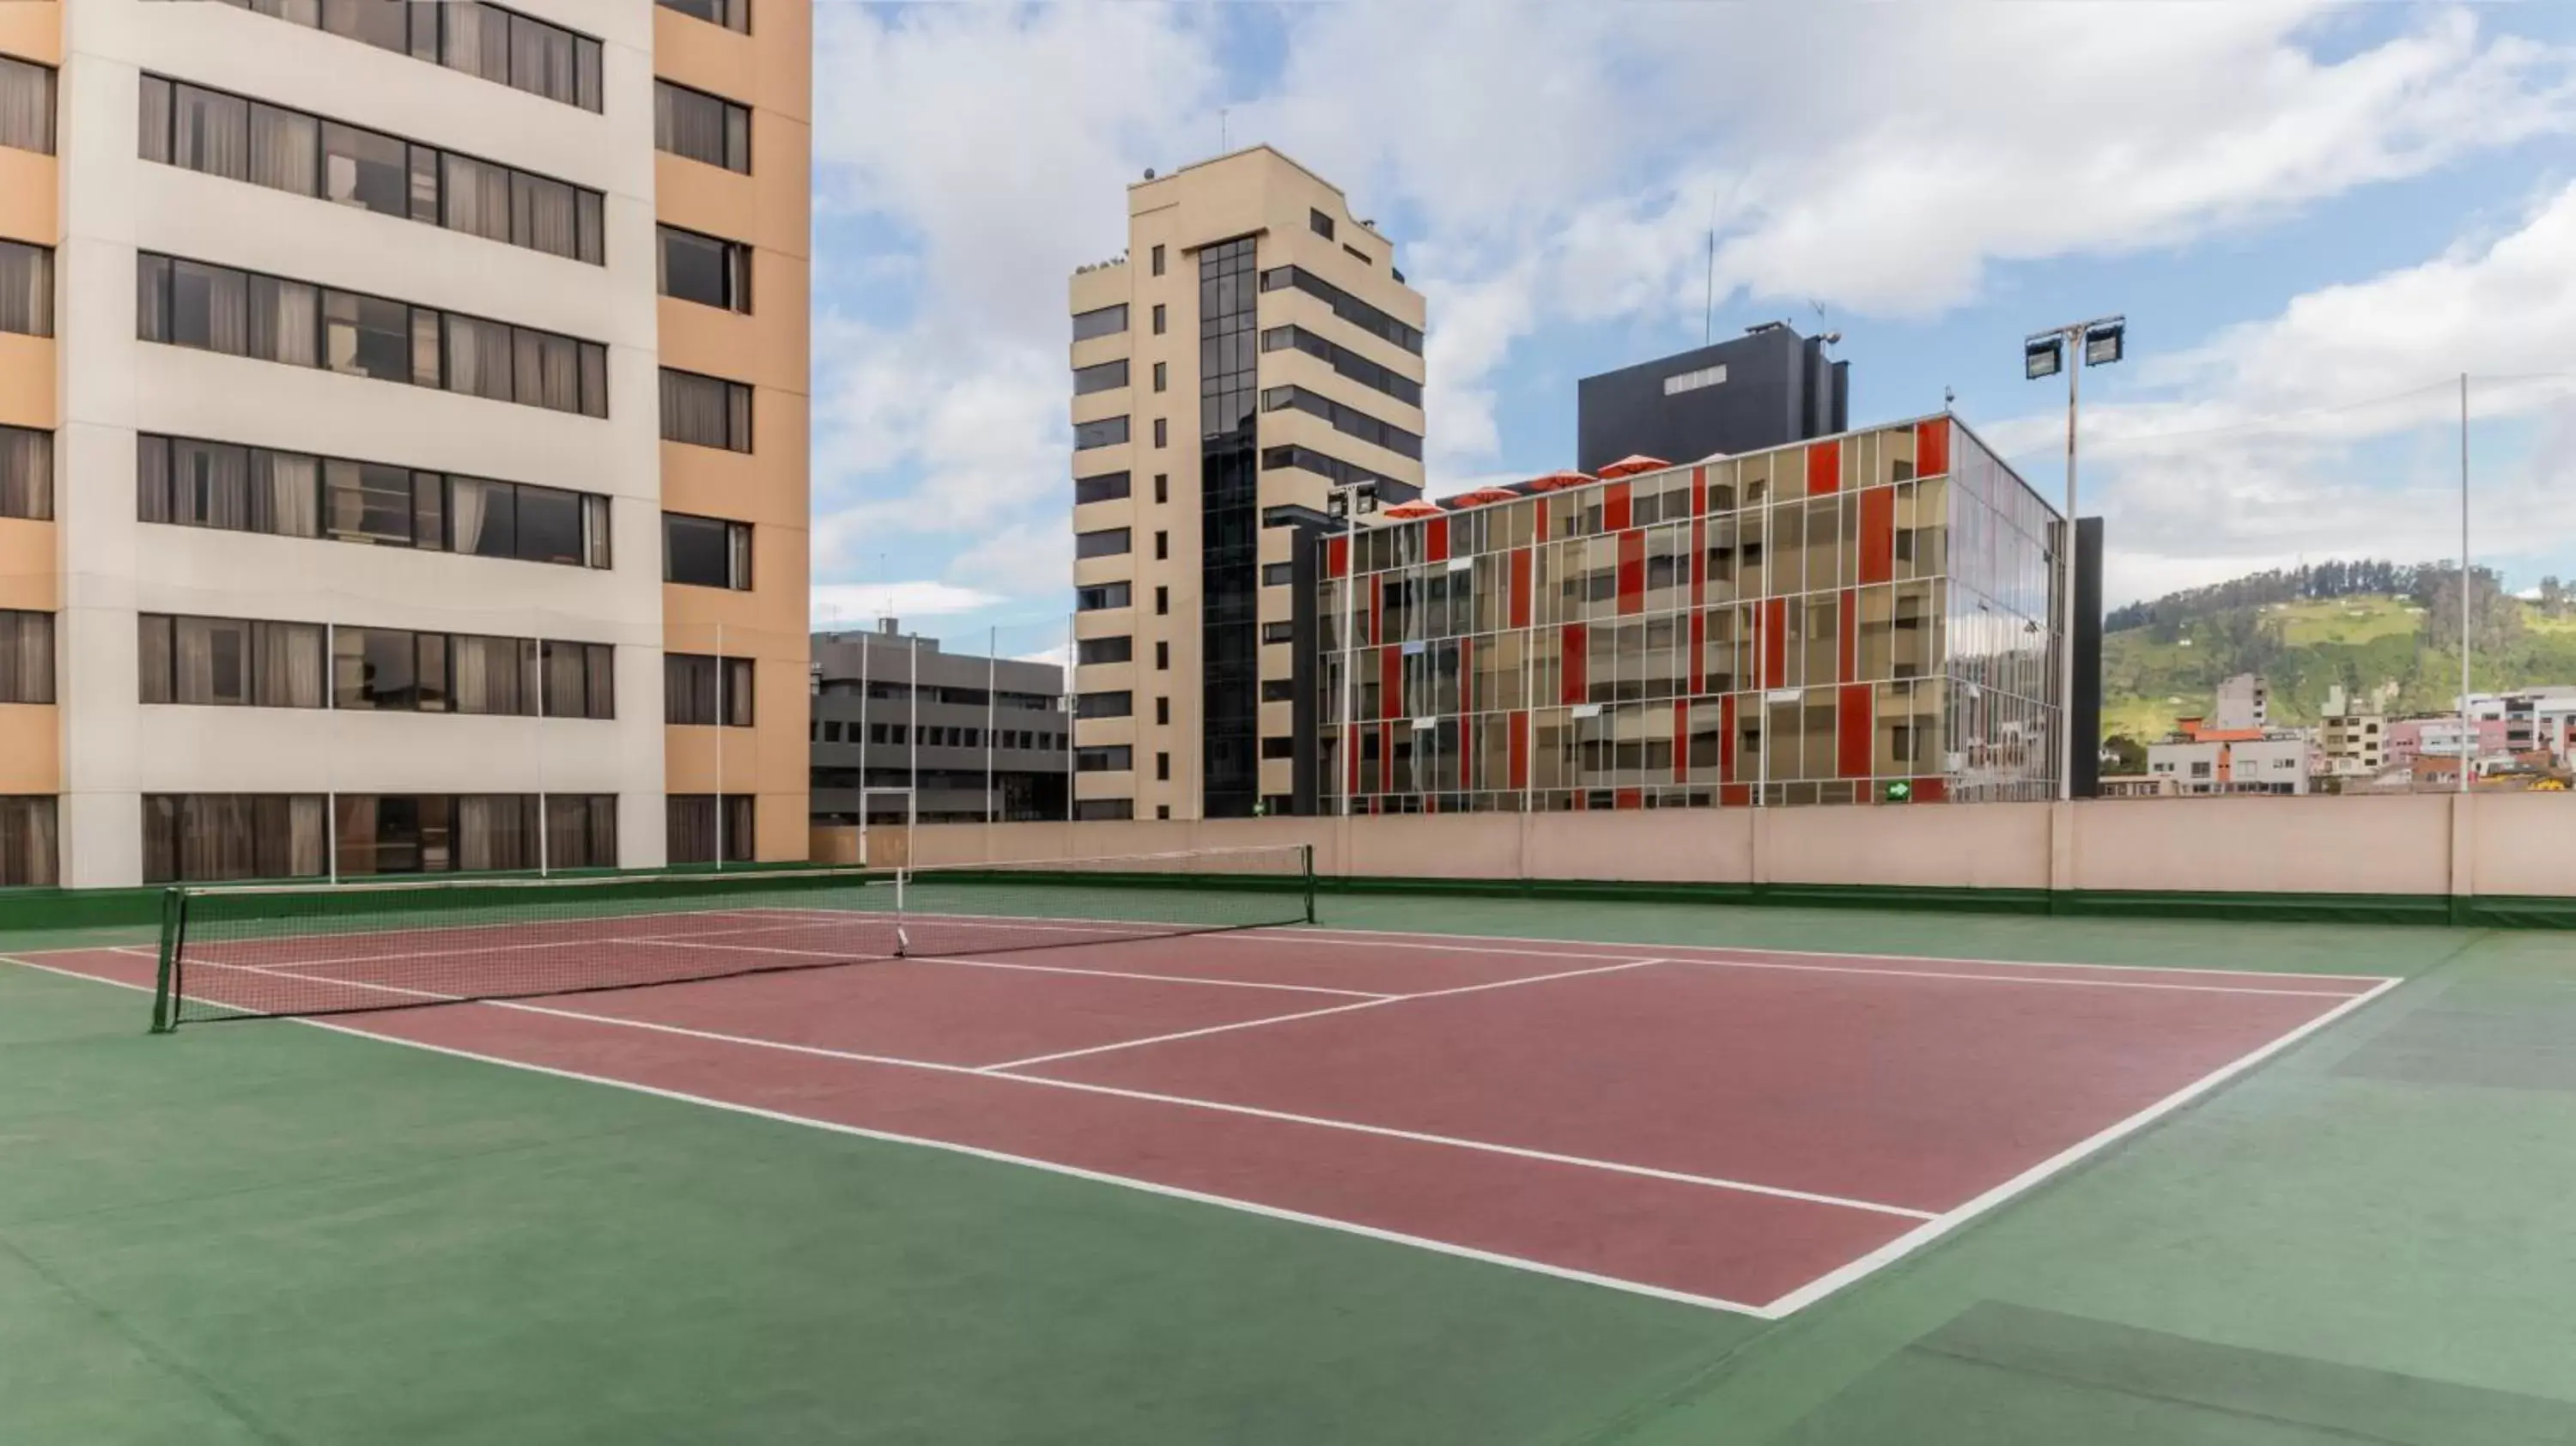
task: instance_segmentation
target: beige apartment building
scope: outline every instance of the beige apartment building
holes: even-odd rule
[[[1238,817],[1310,807],[1314,784],[1315,548],[1305,545],[1336,487],[1370,483],[1387,503],[1418,497],[1423,478],[1423,300],[1397,269],[1392,245],[1333,185],[1265,145],[1148,177],[1128,187],[1129,245],[1123,258],[1077,270],[1070,282],[1076,616],[1075,815],[1086,819]]]
[[[798,858],[805,852],[810,0],[17,0],[0,6],[0,884],[73,886]]]

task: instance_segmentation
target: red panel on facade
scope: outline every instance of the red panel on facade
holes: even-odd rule
[[[1841,482],[1841,444],[1838,440],[1811,445],[1806,451],[1807,490],[1811,495],[1834,492],[1839,489]]]
[[[1622,616],[1642,612],[1645,577],[1645,538],[1642,530],[1631,529],[1620,533],[1617,540],[1617,610]]]
[[[1631,485],[1628,481],[1617,481],[1606,485],[1603,502],[1603,527],[1605,531],[1616,532],[1629,528],[1632,520]]]
[[[1741,784],[1723,785],[1719,791],[1720,805],[1727,807],[1750,807],[1750,786]]]
[[[1867,779],[1872,771],[1872,686],[1865,684],[1847,684],[1840,688],[1837,712],[1837,771],[1840,778]]]
[[[1549,542],[1548,508],[1543,498],[1535,503],[1534,540],[1540,543]]]
[[[1382,699],[1380,716],[1389,719],[1409,716],[1405,705],[1403,684],[1402,651],[1400,646],[1385,646],[1380,652]]]
[[[1561,703],[1571,706],[1588,700],[1588,627],[1582,624],[1569,624],[1561,626],[1562,673]]]
[[[1853,589],[1845,589],[1841,591],[1838,609],[1838,680],[1848,682],[1857,677],[1856,637],[1857,592]]]
[[[1327,576],[1333,578],[1343,577],[1348,570],[1349,540],[1346,536],[1335,536],[1327,540]]]
[[[1762,686],[1765,690],[1784,686],[1786,670],[1786,599],[1773,598],[1763,601],[1761,613],[1762,637]]]
[[[1527,713],[1515,711],[1508,716],[1508,757],[1509,787],[1514,790],[1527,789],[1529,780],[1529,721]]]
[[[1917,445],[1916,476],[1932,476],[1950,471],[1950,421],[1946,417],[1917,424]]]
[[[1688,560],[1691,605],[1696,608],[1705,601],[1706,569],[1706,525],[1704,520],[1695,517],[1691,524],[1690,539],[1691,554]]]
[[[1573,797],[1573,806],[1576,811],[1586,811],[1589,807],[1589,791],[1577,790]]]
[[[1643,808],[1643,799],[1642,790],[1632,788],[1617,790],[1614,797],[1614,808],[1622,810],[1638,810]]]
[[[1947,779],[1943,777],[1913,779],[1912,797],[1914,802],[1941,802],[1946,800]]]
[[[1694,696],[1702,692],[1705,686],[1705,656],[1706,614],[1695,609],[1689,616],[1688,642],[1687,693]]]
[[[1737,767],[1737,697],[1728,693],[1721,701],[1720,776],[1722,782],[1730,782],[1735,778]]]
[[[1692,476],[1691,501],[1691,515],[1695,518],[1705,517],[1707,510],[1707,482],[1706,467],[1693,467]]]
[[[1860,496],[1858,580],[1863,583],[1891,582],[1893,576],[1893,545],[1895,490],[1887,486],[1864,490]]]
[[[1517,629],[1529,627],[1531,623],[1533,550],[1529,548],[1519,548],[1510,553],[1509,614],[1510,627]]]
[[[1473,638],[1461,638],[1458,642],[1459,713],[1463,716],[1474,712],[1472,690],[1473,668]]]
[[[1426,525],[1426,560],[1434,562],[1445,562],[1450,555],[1449,520],[1446,516],[1431,518]]]

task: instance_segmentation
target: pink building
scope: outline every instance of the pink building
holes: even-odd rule
[[[2460,753],[2461,725],[2456,715],[2393,720],[2389,726],[2386,759],[2391,768],[2409,766],[2420,756],[2456,757]],[[2508,746],[2507,721],[2500,717],[2470,720],[2475,728],[2475,755],[2480,757],[2505,753]]]

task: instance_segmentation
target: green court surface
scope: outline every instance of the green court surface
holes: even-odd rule
[[[1357,896],[1325,899],[1327,924],[1615,942],[1703,943],[1995,959],[2404,975],[2410,982],[2232,1083],[1884,1272],[1774,1323],[953,1153],[840,1135],[272,1020],[146,1036],[141,994],[0,964],[0,1442],[53,1443],[1039,1443],[1592,1443],[1596,1446],[2405,1442],[2436,1446],[2576,1441],[2576,951],[2565,934]],[[100,943],[95,933],[0,938],[0,954]]]

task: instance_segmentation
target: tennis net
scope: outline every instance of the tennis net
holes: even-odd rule
[[[334,1014],[579,993],[891,960],[1117,943],[1313,920],[1313,873],[1305,844],[889,870],[785,869],[678,875],[181,887],[166,892],[154,1016],[156,1032],[214,1020]]]

